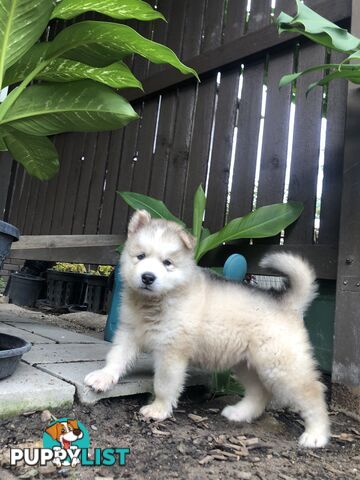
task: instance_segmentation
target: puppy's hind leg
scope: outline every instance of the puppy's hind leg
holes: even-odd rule
[[[318,381],[313,382],[315,383],[305,386],[306,390],[298,402],[301,416],[302,416],[305,422],[305,431],[301,436],[298,443],[302,446],[310,448],[318,448],[323,447],[328,443],[330,435],[330,423],[324,396],[324,386]]]
[[[275,396],[284,402],[298,410],[305,423],[305,431],[301,436],[299,440],[299,445],[310,448],[318,448],[323,447],[328,443],[330,435],[330,424],[327,412],[327,408],[324,396],[324,387],[318,378],[314,363],[309,352],[303,351],[298,357],[293,349],[293,356],[289,351],[286,357],[286,361],[269,370],[269,366],[273,360],[269,357],[266,363],[268,367],[259,368],[258,371],[265,384],[270,380],[268,388],[272,390]]]
[[[270,396],[268,392],[263,385],[254,369],[250,368],[243,362],[234,369],[234,375],[245,388],[245,396],[241,401],[234,405],[225,407],[221,413],[225,417],[232,421],[243,422],[250,422],[261,416],[264,411]]]

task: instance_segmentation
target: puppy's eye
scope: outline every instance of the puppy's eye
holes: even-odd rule
[[[143,260],[145,258],[145,254],[143,253],[138,255],[137,256],[138,261],[139,260]]]
[[[164,266],[171,266],[172,264],[172,262],[168,259],[167,259],[163,261]]]

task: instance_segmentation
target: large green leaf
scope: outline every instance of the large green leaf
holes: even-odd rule
[[[7,112],[4,118],[0,121],[0,125],[8,124],[25,133],[41,136],[73,131],[100,131],[120,128],[138,117],[136,113],[128,102],[108,87],[89,80],[60,84],[44,84],[31,86],[24,91]]]
[[[105,67],[94,67],[72,60],[60,58],[49,61],[49,63],[35,78],[46,81],[63,82],[67,82],[84,79],[90,79],[118,89],[123,88],[138,88],[142,89],[142,84],[133,74],[127,65],[121,61],[117,62]],[[39,49],[47,44],[40,44],[34,46],[28,54],[22,58],[7,71],[4,80],[4,85],[10,85],[22,81],[36,66],[43,57],[44,49]]]
[[[14,129],[7,129],[3,137],[7,147],[13,158],[18,162],[23,165],[27,172],[31,175],[36,177],[41,180],[48,180],[58,172],[59,166],[58,154],[52,142],[46,137],[40,137],[26,134]]]
[[[135,19],[144,21],[148,21],[158,19],[164,19],[163,15],[159,12],[151,7],[148,3],[140,0],[91,0],[62,0],[55,8],[52,14],[52,18],[59,18],[64,20],[68,20],[86,12],[90,12],[91,11],[106,15],[118,20]]]
[[[203,220],[206,204],[206,197],[203,189],[201,185],[200,185],[197,190],[195,194],[194,200],[193,215],[193,225],[192,232],[198,244],[202,233],[202,226]]]
[[[3,76],[6,69],[17,61],[40,37],[47,25],[54,5],[52,0],[0,0],[0,88],[1,90]]]
[[[297,219],[300,215],[303,209],[303,204],[298,202],[291,202],[284,204],[275,204],[261,207],[245,216],[231,221],[218,232],[211,235],[206,238],[201,242],[195,259],[199,261],[202,256],[209,251],[227,242],[243,238],[259,238],[270,237],[276,235]]]
[[[308,73],[321,70],[330,70],[331,68],[335,68],[337,69],[341,66],[338,64],[322,64],[312,67],[308,68],[303,71],[295,73],[284,75],[281,79],[279,83],[279,87],[283,87],[295,81],[301,76]]]
[[[319,86],[323,86],[327,84],[331,81],[335,79],[340,78],[345,79],[352,82],[356,84],[360,84],[360,68],[356,68],[353,70],[336,70],[326,75],[320,80],[309,85],[307,89],[307,94],[316,87]]]
[[[50,44],[45,57],[49,59],[57,57],[64,57],[79,61],[94,66],[104,66],[124,58],[134,53],[138,54],[157,64],[167,63],[173,66],[184,74],[194,74],[197,78],[197,73],[191,68],[184,65],[172,50],[165,46],[147,39],[143,37],[133,29],[126,25],[109,22],[91,21],[85,21],[70,26],[60,32]]]
[[[33,71],[36,66],[43,60],[47,51],[49,47],[49,42],[45,42],[41,43],[38,43],[32,46],[24,56],[23,56],[6,71],[4,78],[4,85],[10,85],[17,82],[22,81],[29,73]]]
[[[131,192],[117,192],[123,199],[127,204],[135,210],[139,210],[143,209],[149,212],[153,218],[160,218],[178,223],[184,227],[184,223],[170,212],[162,201],[153,198],[142,194]]]
[[[302,3],[300,0],[296,0],[297,6],[297,14],[293,17],[281,12],[277,20],[279,32],[295,32],[300,33],[309,38],[313,41],[326,47],[347,53],[351,53],[359,49],[360,43],[360,39],[352,35],[346,30],[327,20]]]

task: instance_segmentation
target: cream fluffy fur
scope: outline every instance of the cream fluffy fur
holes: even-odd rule
[[[160,220],[152,220],[146,211],[137,211],[130,222],[128,238],[121,257],[121,268],[124,286],[119,328],[104,368],[86,375],[85,383],[97,391],[104,391],[112,387],[133,363],[141,350],[153,351],[155,362],[154,388],[156,400],[140,409],[144,416],[162,420],[170,416],[183,388],[187,369],[190,364],[213,370],[231,369],[246,389],[245,397],[235,405],[226,407],[221,413],[231,421],[250,422],[261,415],[272,395],[282,403],[297,409],[305,421],[305,431],[300,438],[300,444],[307,447],[322,447],[328,442],[330,431],[323,386],[320,382],[302,315],[316,293],[314,274],[310,266],[298,257],[284,253],[267,256],[261,264],[277,269],[287,276],[290,284],[287,290],[275,295],[253,288],[225,281],[197,266],[193,259],[193,238],[177,224]]]

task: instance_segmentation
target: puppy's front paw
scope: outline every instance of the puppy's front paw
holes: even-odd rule
[[[163,404],[159,402],[155,401],[154,402],[148,405],[144,406],[140,409],[140,413],[146,418],[151,418],[155,420],[162,421],[170,417],[172,412],[171,409],[169,409]]]
[[[321,448],[325,447],[329,440],[329,435],[323,432],[318,431],[320,432],[305,432],[300,436],[299,441],[300,446],[307,448]]]
[[[96,370],[92,372],[87,375],[84,380],[85,385],[89,386],[95,391],[100,392],[104,392],[112,388],[117,382],[117,380],[113,374],[112,374],[104,368],[102,369]]]
[[[253,413],[249,409],[244,406],[240,405],[235,405],[233,406],[228,406],[223,409],[221,413],[221,415],[225,416],[228,420],[238,422],[244,422],[251,423],[253,419]]]

